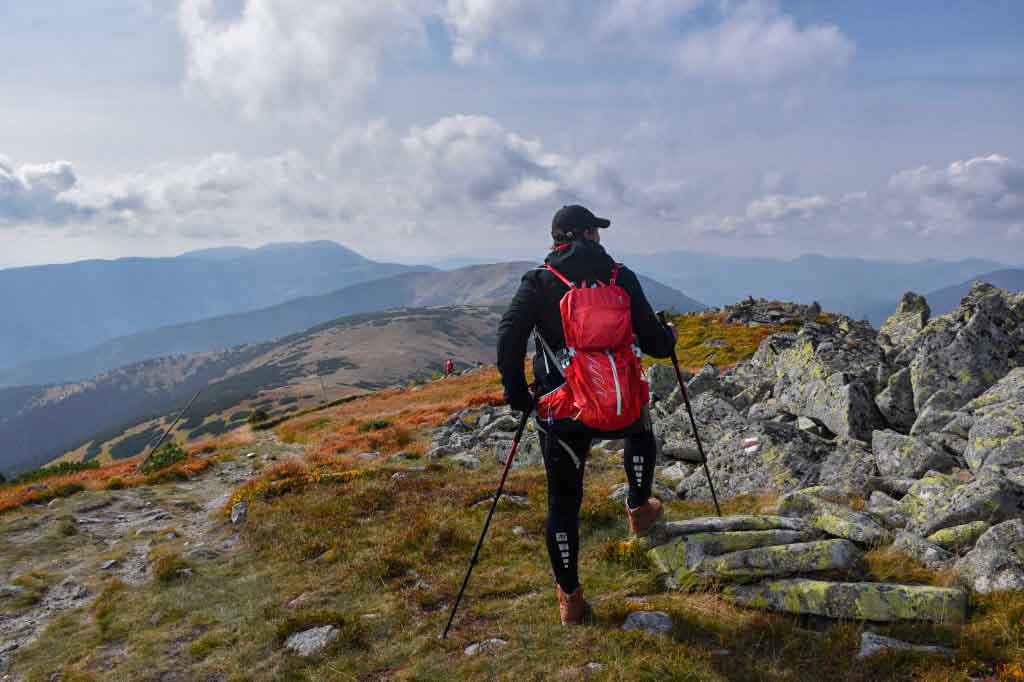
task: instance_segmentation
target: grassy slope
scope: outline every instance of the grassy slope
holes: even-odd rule
[[[497,376],[490,369],[453,380],[433,382],[416,391],[393,390],[284,423],[278,436],[307,444],[306,458],[282,463],[235,494],[252,502],[238,551],[194,565],[195,577],[132,587],[112,583],[93,608],[64,616],[15,660],[37,680],[62,667],[69,679],[136,679],[176,671],[189,679],[541,679],[581,677],[587,663],[603,663],[599,679],[794,680],[960,679],[997,673],[1014,680],[1011,661],[1024,659],[1024,594],[978,601],[970,624],[962,629],[901,625],[882,630],[905,639],[943,642],[959,649],[953,662],[900,654],[859,662],[855,657],[861,624],[840,622],[815,633],[793,618],[734,609],[709,593],[659,594],[650,573],[621,541],[626,531],[621,508],[607,499],[610,488],[625,479],[616,456],[596,453],[590,465],[582,522],[582,579],[599,616],[597,626],[566,631],[559,626],[543,539],[545,483],[542,469],[514,470],[506,490],[530,497],[527,509],[502,502],[450,641],[437,640],[487,510],[473,504],[492,494],[500,466],[490,457],[475,471],[436,465],[410,471],[418,462],[387,460],[369,465],[355,456],[365,449],[422,451],[427,442],[420,427],[437,424],[451,411],[499,399]],[[326,623],[341,625],[342,636],[323,656],[303,661],[283,652],[282,642],[289,633]],[[627,612],[639,608],[670,612],[676,625],[671,637],[652,638],[618,629]],[[928,582],[942,579],[904,559],[874,556],[866,569],[871,576]],[[494,654],[464,657],[465,645],[491,637],[504,637],[510,644]],[[154,553],[172,568],[185,548],[170,534],[157,540]],[[683,518],[710,513],[704,502],[668,503],[669,516]],[[748,497],[725,502],[727,513],[759,509],[767,500]],[[359,430],[371,420],[388,421],[383,429]]]

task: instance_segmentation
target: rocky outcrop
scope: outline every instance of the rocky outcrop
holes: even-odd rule
[[[889,351],[905,348],[925,326],[929,321],[931,314],[930,308],[924,297],[909,291],[902,296],[895,313],[885,320],[880,328],[880,339],[882,347]]]

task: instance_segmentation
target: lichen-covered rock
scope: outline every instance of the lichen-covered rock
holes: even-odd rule
[[[708,391],[693,399],[692,406],[702,442],[706,449],[709,443],[713,443],[727,435],[744,429],[748,422],[737,409],[722,396],[712,391]],[[691,420],[685,406],[679,406],[674,412],[655,421],[654,426],[655,435],[663,447],[696,447]]]
[[[898,534],[892,546],[892,550],[908,555],[927,567],[936,570],[947,568],[951,565],[955,557],[949,552],[935,543],[910,532],[903,531]]]
[[[779,514],[785,516],[794,516],[802,518],[813,526],[835,537],[843,538],[867,545],[879,545],[892,540],[888,530],[870,514],[859,512],[804,492],[796,492],[784,497],[779,505]]]
[[[724,498],[746,493],[766,491],[789,492],[818,483],[821,463],[830,452],[829,444],[824,440],[798,430],[787,424],[772,422],[757,422],[724,434],[718,440],[707,444],[708,464],[719,497]],[[677,487],[677,495],[685,499],[710,499],[710,492],[702,466],[696,470]]]
[[[818,419],[833,433],[865,441],[869,440],[871,432],[883,425],[883,419],[875,404],[868,387],[860,380],[852,380],[845,373],[836,372],[823,379],[815,379],[805,382],[797,380],[781,391],[775,386],[781,408],[797,414],[809,415]]]
[[[703,517],[681,521],[670,521],[657,524],[653,527],[647,538],[651,547],[666,543],[673,539],[698,534],[730,532],[783,530],[804,532],[813,530],[811,526],[802,519],[771,515],[733,515],[721,517]]]
[[[773,392],[781,408],[792,413],[818,419],[833,433],[866,441],[870,439],[871,430],[882,427],[883,419],[872,398],[880,367],[884,365],[884,354],[870,325],[841,318],[835,326],[809,324],[804,326],[790,345],[771,357],[761,356],[758,361],[768,364],[774,370],[776,381]],[[762,345],[776,338],[771,336]]]
[[[936,450],[917,438],[903,435],[890,430],[873,432],[872,449],[879,472],[884,476],[917,478],[930,470],[949,472],[957,463],[954,458],[946,452]]]
[[[956,410],[963,402],[963,398],[950,390],[943,389],[935,392],[931,397],[917,412],[917,416],[910,430],[910,434],[914,436],[922,436],[942,430],[956,417]]]
[[[883,347],[897,349],[901,349],[908,345],[913,339],[927,324],[931,315],[930,307],[924,297],[911,291],[904,293],[897,307],[896,312],[884,321],[879,330]]]
[[[647,371],[645,375],[650,387],[650,393],[652,402],[660,401],[668,397],[674,390],[678,388],[678,380],[673,367],[666,365],[658,364],[654,364]]]
[[[882,622],[905,620],[916,620],[943,623],[960,623],[966,618],[967,598],[961,589],[884,583],[854,583],[832,582],[803,579],[768,581],[759,585],[735,586],[727,589],[723,596],[734,603],[744,606],[788,613],[813,615],[846,620],[864,620]]]
[[[991,388],[966,406],[965,411],[971,415],[971,425],[968,435],[968,442],[964,457],[973,471],[997,467],[1002,470],[1010,470],[1024,467],[1024,367],[1013,370]]]
[[[702,369],[687,382],[687,389],[688,395],[691,401],[698,397],[705,392],[717,389],[721,389],[720,379],[718,370],[712,364],[706,364]]]
[[[932,320],[914,339],[897,359],[897,363],[910,366],[915,407],[919,413],[936,392],[945,390],[955,397],[954,409],[980,394],[1006,374],[1019,361],[1022,354],[1021,343],[1024,338],[1024,325],[1006,293],[989,285],[976,282],[959,307],[951,313]]]
[[[975,592],[986,593],[1011,590],[1024,590],[1024,520],[1018,518],[993,526],[979,538],[974,548],[956,564],[962,578]]]
[[[675,543],[655,548],[649,554],[656,568],[668,578],[669,584],[685,587],[697,580],[710,579],[731,582],[746,582],[767,577],[799,575],[823,571],[851,569],[857,564],[862,555],[850,541],[837,539],[748,549],[703,558],[692,568],[688,566],[685,552],[672,552],[681,546],[685,547],[686,543]]]
[[[673,464],[664,467],[656,472],[656,477],[666,483],[675,486],[682,480],[689,476],[693,469],[693,465],[690,465],[683,462],[674,462]]]
[[[954,526],[937,531],[926,538],[947,551],[956,554],[962,554],[970,550],[981,536],[990,528],[990,524],[985,521],[977,521]]]
[[[845,492],[855,493],[863,495],[867,493],[870,480],[878,475],[878,472],[873,454],[864,442],[840,438],[836,442],[835,449],[821,462],[819,481],[830,482]]]
[[[912,516],[907,529],[926,537],[941,529],[981,520],[994,524],[1024,515],[1024,488],[1004,477],[991,472],[957,488],[947,495],[933,497],[917,514]]]
[[[913,519],[923,515],[924,511],[932,504],[949,497],[954,489],[963,484],[952,475],[935,472],[929,472],[918,481],[912,484],[900,501],[898,510],[907,517]]]
[[[822,533],[810,527],[800,530],[792,530],[778,529],[698,533],[676,538],[670,543],[659,545],[648,554],[660,574],[675,575],[681,571],[691,572],[697,569],[705,557],[712,557],[738,551],[764,547],[802,543],[820,539]]]
[[[876,404],[881,414],[890,425],[905,432],[910,430],[917,418],[913,397],[913,391],[910,379],[910,368],[902,368],[888,378],[886,388],[875,397]]]
[[[897,508],[900,502],[881,490],[875,490],[870,495],[868,502],[868,508],[873,511],[878,511]]]
[[[661,454],[667,459],[693,463],[701,463],[703,460],[701,456],[700,451],[696,446],[694,440],[689,444],[676,441],[668,441],[660,450]]]

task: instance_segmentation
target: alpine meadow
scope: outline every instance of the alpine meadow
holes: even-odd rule
[[[360,680],[1024,681],[1024,125],[1024,6],[1011,0],[976,3],[812,3],[801,0],[44,0],[0,6],[0,373],[0,682]]]

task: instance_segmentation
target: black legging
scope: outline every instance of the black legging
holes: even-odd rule
[[[550,440],[542,431],[540,439],[548,481],[548,514],[546,528],[546,539],[549,556],[556,581],[566,593],[572,593],[578,587],[579,513],[583,496],[584,471],[592,439],[586,436],[560,436]],[[645,503],[651,494],[656,456],[656,446],[653,433],[645,429],[625,439],[623,462],[629,486],[628,505],[634,509]],[[566,451],[566,446],[571,450],[576,459]]]

